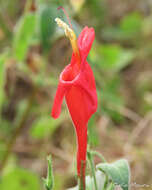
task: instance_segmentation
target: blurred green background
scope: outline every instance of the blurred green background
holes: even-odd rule
[[[56,7],[63,6],[69,14],[74,29],[78,36],[84,26],[94,27],[96,34],[96,39],[89,55],[88,60],[95,74],[98,96],[98,110],[90,120],[88,128],[88,140],[91,148],[102,153],[106,158],[110,162],[123,157],[127,158],[131,166],[132,178],[132,183],[142,184],[140,185],[132,185],[130,189],[144,189],[148,190],[152,189],[152,113],[152,4],[152,0],[36,0],[0,0],[0,162],[0,190],[40,190],[44,189],[41,178],[46,176],[47,166],[46,156],[51,153],[53,157],[53,166],[55,177],[55,190],[63,190],[76,185],[76,140],[73,126],[64,102],[62,113],[58,120],[52,119],[50,115],[53,101],[58,82],[58,77],[64,66],[69,63],[72,51],[69,41],[65,37],[63,31],[57,27],[54,18],[59,17],[68,22],[62,11],[58,11]],[[94,162],[98,163],[100,159],[96,158]]]

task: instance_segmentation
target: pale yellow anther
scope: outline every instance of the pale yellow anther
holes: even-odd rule
[[[76,38],[76,36],[74,32],[65,22],[58,18],[56,18],[55,21],[57,22],[58,26],[64,29],[65,33],[66,36],[70,38],[70,40],[75,40]]]
[[[63,28],[66,36],[69,38],[72,46],[73,51],[80,57],[79,52],[78,45],[77,44],[77,40],[76,36],[74,32],[69,26],[70,25],[68,25],[63,21],[59,18],[56,18],[55,20],[59,27]]]

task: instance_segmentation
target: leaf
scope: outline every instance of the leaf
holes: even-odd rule
[[[40,37],[42,45],[44,50],[47,50],[50,46],[50,39],[51,37],[54,33],[56,27],[55,27],[56,25],[55,20],[57,9],[55,6],[50,6],[46,4],[45,5],[41,5],[40,10],[39,26],[40,28]]]
[[[141,15],[137,12],[133,12],[133,13],[126,15],[128,16],[123,17],[119,24],[120,25],[114,26],[107,26],[103,28],[102,33],[103,38],[107,40],[107,41],[112,40],[133,40],[128,42],[131,43],[134,39],[137,43],[137,38],[138,40],[140,36],[142,31],[144,21]]]
[[[88,7],[90,10],[91,16],[92,14],[94,18],[95,16],[97,19],[100,14],[100,18],[103,18],[98,22],[100,22],[100,26],[103,25],[105,20],[104,20],[106,13],[106,1],[104,0],[99,0],[101,1],[95,0],[87,0],[86,3]]]
[[[36,15],[33,13],[26,13],[20,20],[16,27],[16,29],[14,35],[14,42],[13,42],[15,58],[16,56],[17,60],[22,61],[24,60],[28,50],[28,48],[31,42],[31,40],[34,34],[36,25]]]
[[[126,66],[131,63],[131,62],[135,56],[135,54],[134,52],[130,50],[124,49],[118,45],[102,45],[99,50],[100,57],[100,61],[99,63],[101,68],[107,70],[107,71],[111,71],[118,72]]]
[[[106,173],[112,180],[115,184],[116,185],[120,185],[123,190],[127,190],[129,189],[130,177],[130,171],[129,166],[127,160],[123,159],[119,160],[115,162],[110,164],[108,163],[102,163],[97,165],[96,167],[101,171]]]
[[[134,37],[134,35],[138,35],[141,31],[143,20],[141,16],[138,12],[134,12],[130,14],[123,18],[120,23],[120,29],[124,34],[125,35],[127,36],[125,37]]]
[[[103,87],[103,90],[100,90],[99,95],[100,93],[101,102],[100,104],[102,112],[107,115],[109,116],[115,121],[121,123],[119,122],[123,121],[123,117],[120,112],[119,109],[119,108],[124,106],[124,102],[123,97],[120,92],[121,82],[121,80],[119,76],[120,75],[116,76],[107,80],[106,81]]]
[[[61,119],[55,120],[53,119],[49,116],[45,116],[38,118],[33,124],[31,130],[30,128],[30,133],[33,138],[38,139],[42,139],[51,135],[57,127],[61,121]]]
[[[26,170],[19,168],[14,168],[14,169],[10,171],[1,178],[1,182],[0,187],[1,190],[22,190],[40,190],[40,183],[38,177],[34,174]]]

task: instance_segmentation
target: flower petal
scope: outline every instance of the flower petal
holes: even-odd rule
[[[52,112],[51,114],[53,118],[58,118],[60,114],[61,110],[61,106],[63,101],[64,96],[67,90],[65,86],[61,83],[59,82],[55,97],[53,105]]]
[[[80,75],[75,82],[67,92],[65,96],[68,108],[77,133],[78,150],[77,155],[77,165],[78,173],[80,176],[80,172],[82,160],[84,163],[86,159],[87,143],[87,125],[88,121],[93,113],[96,111],[97,107],[97,97],[95,83],[94,77],[91,68],[87,62],[85,62],[83,71],[81,71]]]
[[[66,100],[69,111],[73,122],[76,130],[77,140],[78,147],[77,156],[77,165],[78,175],[80,175],[81,166],[81,162],[86,160],[87,142],[87,123],[88,119],[87,115],[86,104],[84,103],[85,99],[85,93],[81,88],[73,86],[67,93],[66,96]]]
[[[79,36],[78,39],[78,45],[80,52],[81,57],[83,60],[87,58],[85,57],[87,57],[90,50],[95,37],[95,33],[93,28],[89,28],[86,26],[82,31]]]

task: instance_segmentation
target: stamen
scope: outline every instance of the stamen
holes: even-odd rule
[[[58,8],[59,11],[61,8],[67,18],[69,24],[71,28],[72,29],[73,29],[69,16],[65,9],[61,6],[59,7]]]
[[[56,18],[55,20],[59,27],[63,28],[66,36],[69,38],[72,46],[72,48],[75,54],[78,55],[79,61],[80,63],[80,56],[78,47],[77,43],[77,39],[75,34],[73,30],[68,26],[70,25],[68,25],[63,21],[59,18]]]
[[[58,26],[64,29],[65,33],[66,36],[69,37],[70,40],[76,40],[76,36],[73,30],[64,22],[59,18],[56,18],[55,21],[57,22]]]

